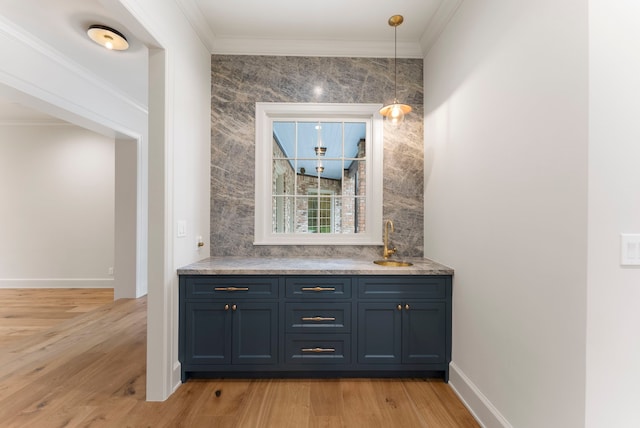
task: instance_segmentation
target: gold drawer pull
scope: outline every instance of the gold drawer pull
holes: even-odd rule
[[[316,292],[329,291],[335,291],[335,287],[321,287],[317,286],[315,287],[302,287],[301,291],[312,291]]]
[[[302,317],[302,321],[334,321],[337,319],[334,317],[326,317],[316,316],[314,317]]]
[[[232,287],[217,287],[216,286],[215,291],[228,291],[232,292],[237,291],[247,291],[250,289],[247,287],[236,287],[230,286]]]
[[[323,353],[331,353],[335,352],[335,349],[333,348],[321,348],[318,347],[314,348],[302,348],[301,351],[304,352]]]

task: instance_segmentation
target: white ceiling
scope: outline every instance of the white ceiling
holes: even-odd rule
[[[196,30],[213,53],[295,55],[392,57],[394,32],[387,22],[392,15],[399,14],[404,16],[404,22],[397,30],[399,57],[422,58],[428,50],[463,0],[328,0],[316,1],[294,0],[237,0],[229,1],[207,0],[175,0],[180,4]]]
[[[394,57],[394,29],[386,23],[391,15],[402,14],[405,22],[397,29],[398,57],[423,58],[455,12],[463,0],[326,0],[318,1],[296,0],[175,0],[209,50],[217,54],[339,56]],[[148,88],[135,77],[146,76],[148,39],[142,40],[148,36],[118,0],[57,0],[51,3],[44,0],[0,0],[0,21],[12,27],[51,53],[67,59],[68,63],[91,72],[145,106]],[[125,52],[115,52],[97,48],[86,36],[86,27],[96,23],[112,26],[125,34],[132,48]],[[43,119],[39,114],[15,103],[3,102],[0,106],[0,120],[24,118]]]

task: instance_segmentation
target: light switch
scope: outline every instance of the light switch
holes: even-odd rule
[[[182,220],[177,222],[177,237],[186,237],[186,221]]]
[[[621,266],[633,266],[640,265],[640,234],[626,234],[622,233],[621,236]]]

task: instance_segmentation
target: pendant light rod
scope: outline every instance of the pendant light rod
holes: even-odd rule
[[[394,99],[392,104],[384,106],[380,111],[380,114],[387,120],[395,125],[399,125],[404,119],[405,114],[411,112],[412,108],[408,105],[399,103],[397,97],[397,27],[403,23],[404,19],[402,15],[394,15],[389,18],[388,23],[390,26],[394,27]]]
[[[397,28],[403,21],[403,17],[400,15],[393,15],[389,20],[389,25],[394,26],[394,104],[397,103]]]

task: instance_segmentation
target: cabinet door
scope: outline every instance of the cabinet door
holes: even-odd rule
[[[186,307],[185,321],[186,327],[185,348],[185,362],[189,364],[227,364],[231,362],[231,310],[222,303],[187,302]]]
[[[390,302],[362,303],[358,303],[358,337],[357,341],[358,353],[358,362],[362,364],[401,364],[401,341],[402,337],[401,333],[402,311],[397,309],[397,304]]]
[[[238,302],[232,316],[233,320],[233,364],[277,364],[278,328],[278,303]]]
[[[402,309],[402,349],[402,363],[445,363],[446,337],[446,306],[444,302],[408,302]]]

